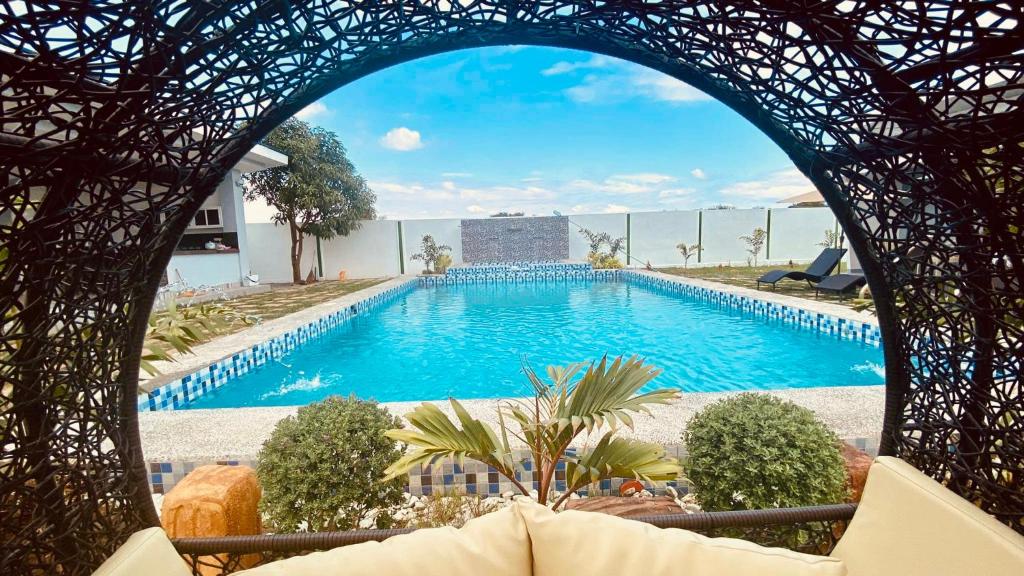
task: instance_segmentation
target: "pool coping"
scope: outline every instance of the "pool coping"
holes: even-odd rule
[[[290,351],[305,342],[347,321],[355,315],[388,303],[419,286],[453,285],[507,282],[530,282],[580,280],[622,280],[699,299],[802,329],[811,329],[837,338],[857,341],[876,346],[880,345],[880,332],[877,322],[871,315],[830,304],[707,281],[687,278],[646,270],[598,270],[583,272],[567,268],[556,273],[524,274],[500,274],[488,273],[458,277],[430,277],[403,275],[197,347],[193,355],[183,359],[184,369],[176,373],[170,381],[144,391],[136,398],[139,412],[173,410]]]
[[[299,406],[211,409],[148,412],[139,415],[140,438],[152,490],[165,492],[194,468],[203,464],[254,465],[263,442],[269,437],[278,421],[295,413]],[[840,438],[870,453],[877,450],[884,413],[885,394],[883,386],[827,386],[828,379],[823,377],[823,387],[758,390],[809,408]],[[651,414],[633,414],[634,430],[622,430],[624,436],[664,445],[671,455],[682,455],[680,444],[682,432],[693,415],[706,405],[741,392],[686,392],[673,404],[650,406]],[[459,488],[459,471],[447,459],[430,470],[412,471],[407,489],[419,496],[431,482],[438,487]],[[498,424],[494,410],[503,399],[462,400],[463,405],[470,414],[496,428]],[[421,402],[382,402],[392,414],[403,418]],[[590,438],[579,437],[572,447],[581,449],[600,435],[600,430]],[[455,415],[447,401],[433,402],[452,419]],[[498,478],[498,493],[510,489],[505,479]],[[490,485],[483,493],[495,493]],[[449,477],[453,474],[455,478],[454,485]]]
[[[298,345],[346,321],[355,315],[389,302],[417,286],[417,275],[403,275],[252,327],[196,347],[191,355],[180,358],[178,362],[157,364],[158,369],[177,368],[174,372],[154,379],[158,384],[146,387],[147,381],[140,381],[140,393],[136,399],[139,412],[173,409],[208,390],[219,386],[293,349]]]

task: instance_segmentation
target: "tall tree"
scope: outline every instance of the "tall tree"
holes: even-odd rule
[[[302,283],[301,259],[303,252],[304,236],[309,235],[323,239],[329,239],[337,235],[346,235],[356,228],[360,219],[373,219],[375,215],[374,203],[376,198],[364,178],[358,174],[336,134],[293,118],[273,130],[262,143],[289,156],[288,165],[252,173],[246,176],[247,184],[245,194],[247,200],[261,198],[276,210],[273,222],[289,226],[291,243],[290,256],[294,284]]]

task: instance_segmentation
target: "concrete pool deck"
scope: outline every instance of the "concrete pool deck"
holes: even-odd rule
[[[415,279],[416,275],[405,275],[392,278],[383,282],[272,320],[267,321],[194,347],[191,354],[177,357],[174,362],[159,361],[152,364],[161,373],[154,377],[148,377],[144,372],[140,373],[140,392],[146,392],[189,374],[216,362],[310,323],[339,310]]]
[[[225,460],[253,460],[279,420],[295,413],[298,407],[274,407],[162,411],[139,413],[139,426],[144,456],[147,461],[177,461],[210,462]],[[884,406],[884,386],[848,386],[773,390],[767,392],[813,410],[821,420],[842,439],[867,438],[876,441],[882,426]],[[685,393],[680,400],[671,405],[651,407],[651,415],[634,415],[635,431],[624,430],[625,435],[666,445],[678,444],[686,423],[695,413],[708,404],[736,393]],[[496,427],[495,409],[500,400],[461,400],[472,416],[485,421]],[[403,416],[422,402],[383,402],[392,413]],[[450,407],[446,401],[436,401],[438,405],[453,418]]]
[[[297,406],[196,410],[174,410],[139,413],[139,425],[144,455],[148,462],[188,461],[193,462],[211,462],[227,460],[248,461],[254,458],[278,421],[296,412]],[[880,386],[841,386],[842,382],[829,382],[826,375],[822,380],[822,387],[768,391],[812,410],[842,439],[867,439],[876,444],[881,429],[884,407],[884,388]],[[360,301],[407,282],[416,276],[407,275],[394,278],[373,286],[213,341],[195,348],[195,354],[182,358],[180,362],[160,366],[167,374],[139,386],[146,389],[191,372]],[[625,433],[639,439],[670,445],[678,444],[686,422],[700,409],[710,403],[734,393],[687,393],[673,405],[651,407],[652,415],[635,415],[635,431]],[[651,271],[638,271],[643,274],[750,297],[846,319],[877,324],[873,316],[834,304],[696,279],[684,278]],[[495,409],[500,399],[463,400],[470,414],[496,426]],[[418,405],[420,401],[383,403],[392,413],[403,416]],[[451,415],[447,401],[435,402]]]

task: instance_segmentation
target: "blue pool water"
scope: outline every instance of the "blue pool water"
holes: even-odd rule
[[[676,386],[690,392],[725,391],[884,384],[882,352],[874,346],[848,341],[674,294],[664,294],[652,288],[614,281],[507,284],[480,284],[418,288],[383,306],[356,317],[324,335],[190,403],[186,408],[211,408],[307,404],[333,394],[350,394],[382,401],[400,401],[528,396],[531,388],[519,369],[523,355],[540,371],[544,366],[598,358],[603,354],[640,354],[665,372],[652,382],[652,387]]]

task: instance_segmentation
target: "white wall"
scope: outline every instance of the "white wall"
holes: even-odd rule
[[[239,268],[239,253],[211,253],[178,255],[172,256],[167,269],[169,282],[173,284],[178,281],[179,274],[188,287],[211,286],[223,287],[227,285],[236,286],[240,283]]]
[[[277,226],[271,223],[247,223],[250,266],[252,271],[260,275],[260,283],[291,283],[292,279],[290,259],[290,240],[287,226]],[[316,261],[316,238],[306,237],[301,262],[302,277],[305,278],[311,267]]]
[[[683,265],[683,258],[675,247],[679,243],[696,244],[698,240],[699,210],[640,213],[632,213],[630,219],[630,244],[631,265],[644,266],[649,260],[653,267]],[[690,265],[695,265],[698,259],[694,257],[690,259]]]
[[[766,209],[731,209],[727,210],[703,210],[702,241],[703,252],[700,259],[702,264],[726,263],[745,264],[749,256],[746,243],[738,237],[745,235],[750,235],[756,227],[766,228]],[[765,257],[763,248],[759,258]]]
[[[400,275],[398,221],[383,220],[363,221],[361,226],[346,236],[339,236],[321,243],[321,252],[325,279],[336,279],[340,270],[345,270],[348,278],[376,278]]]
[[[679,242],[696,243],[700,232],[700,241],[704,249],[699,263],[695,257],[688,262],[691,267],[723,264],[744,265],[748,259],[747,246],[738,236],[750,234],[755,227],[767,228],[767,210],[763,209],[649,212],[630,214],[630,252],[632,266],[643,266],[648,260],[656,267],[682,265],[682,258],[675,247]],[[400,275],[399,230],[401,226],[404,269],[405,274],[416,274],[423,270],[423,262],[410,260],[412,255],[421,251],[421,237],[430,233],[438,243],[450,245],[454,264],[462,264],[461,219],[433,219],[400,221],[364,221],[361,227],[348,236],[320,242],[325,278],[334,279],[343,268],[351,279]],[[768,263],[809,262],[820,252],[825,229],[834,229],[835,219],[828,208],[780,208],[771,210],[770,245],[770,261],[765,261],[766,251],[762,251],[759,261]],[[267,223],[247,223],[250,268],[261,276],[261,283],[291,282],[288,228]],[[614,238],[627,236],[626,214],[586,214],[569,216],[570,261],[586,261],[588,241],[579,231],[580,227],[607,233]],[[303,258],[303,278],[316,260],[316,238],[307,238]],[[625,252],[619,258],[625,262]]]
[[[462,264],[461,227],[461,219],[432,219],[428,220],[408,220],[402,222],[403,245],[405,273],[410,274],[418,274],[424,269],[424,263],[420,261],[412,261],[411,256],[422,251],[422,237],[427,234],[432,235],[437,245],[445,244],[452,248],[450,253],[454,265]]]
[[[825,230],[836,231],[836,220],[830,209],[826,207],[818,208],[787,208],[771,210],[770,241],[770,262],[783,263],[792,260],[796,262],[811,261],[825,248],[819,244],[825,240]]]
[[[613,238],[626,237],[626,214],[584,214],[569,216],[569,259],[573,261],[586,261],[589,250],[589,243],[586,237],[580,233],[580,227],[585,228],[594,232],[606,232]],[[619,255],[620,260],[625,261],[625,252]]]

